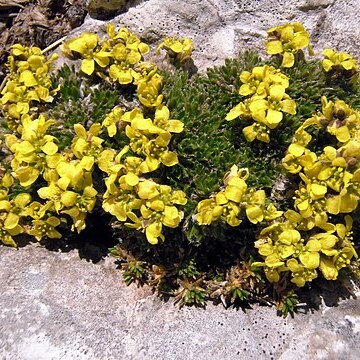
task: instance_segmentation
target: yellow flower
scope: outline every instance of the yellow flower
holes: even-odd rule
[[[282,161],[284,168],[288,171],[293,174],[299,173],[302,169],[307,168],[311,168],[314,164],[316,162],[317,158],[316,154],[303,146],[296,143],[294,143],[289,146],[288,151]]]
[[[183,62],[191,57],[192,52],[194,47],[191,39],[187,38],[179,38],[179,39],[172,37],[166,37],[163,41],[156,49],[156,53],[159,54],[162,48],[167,51],[170,56],[175,57],[178,61]]]
[[[324,55],[324,59],[322,61],[322,65],[325,71],[328,72],[331,70],[340,71],[344,70],[349,71],[354,71],[354,72],[358,71],[358,65],[356,61],[350,54],[343,52],[338,53],[331,49],[328,48],[322,51],[322,55]]]
[[[298,23],[289,23],[280,26],[274,27],[268,30],[268,39],[266,43],[266,50],[268,54],[272,55],[281,54],[283,57],[282,66],[291,68],[294,64],[295,60],[294,54],[307,47],[308,47],[311,55],[312,51],[310,47],[310,38],[308,33],[305,29],[302,24]]]
[[[36,219],[32,221],[32,225],[30,231],[29,229],[28,234],[33,236],[39,241],[47,237],[51,239],[58,239],[62,237],[61,233],[58,232],[55,228],[60,225],[60,221],[57,217],[53,216],[51,216],[46,219]]]
[[[80,124],[74,124],[74,130],[76,135],[73,139],[71,149],[76,157],[79,159],[81,159],[86,156],[97,158],[102,150],[102,144],[104,140],[98,136],[101,131],[101,124],[97,123],[93,123],[88,131]]]
[[[2,177],[0,182],[0,186],[3,188],[10,188],[14,183],[14,179],[11,173],[5,173]]]
[[[112,47],[118,44],[126,44],[127,47],[132,50],[137,50],[140,54],[145,54],[149,52],[149,48],[148,45],[140,41],[140,40],[134,33],[130,32],[127,28],[123,27],[118,29],[111,23],[109,23],[106,28],[107,36],[108,34],[109,39],[105,41],[106,47],[114,48]]]
[[[223,211],[223,206],[218,206],[216,209],[216,203],[214,199],[207,199],[200,201],[197,206],[197,213],[195,216],[195,218],[198,224],[203,225],[209,225],[213,222],[217,220],[219,218]]]
[[[9,81],[4,88],[1,93],[3,95],[1,98],[1,104],[5,105],[5,109],[9,114],[13,118],[18,119],[24,114],[28,114],[30,110],[30,103],[33,101],[40,101],[38,94],[33,90],[28,91],[26,86],[17,84],[13,81]]]
[[[277,212],[275,207],[272,203],[266,209],[266,198],[264,190],[256,190],[252,188],[248,189],[247,185],[245,181],[249,175],[248,169],[240,169],[234,164],[228,173],[224,177],[224,181],[225,189],[208,199],[198,202],[197,211],[195,218],[198,224],[203,225],[209,225],[213,222],[223,218],[229,225],[234,227],[240,225],[244,215],[254,224],[263,221],[264,217],[274,219],[281,216],[282,212]],[[243,214],[241,210],[245,210]]]
[[[117,29],[113,24],[107,24],[107,34],[109,38],[104,41],[102,47],[102,51],[109,55],[110,60],[109,75],[110,79],[124,85],[132,83],[138,78],[138,76],[136,68],[142,63],[143,55],[149,51],[149,47],[144,43],[133,33],[126,28]],[[104,74],[98,74],[102,77],[108,80],[109,78]]]
[[[57,155],[58,148],[54,141],[55,141],[55,137],[46,134],[47,128],[55,122],[52,120],[46,120],[45,116],[41,115],[36,119],[32,120],[30,116],[24,115],[21,119],[23,131],[22,129],[21,141],[13,135],[6,135],[6,143],[10,151],[14,153],[14,157],[11,162],[11,166],[13,171],[13,175],[17,178],[22,186],[26,187],[32,185],[45,170],[49,161],[50,163],[52,158]]]
[[[281,223],[277,222],[265,228],[261,231],[258,239],[255,243],[255,248],[259,249],[259,254],[264,257],[266,266],[273,268],[281,267],[285,264],[285,260],[294,254],[297,250],[297,246],[301,239],[301,235],[297,230],[293,229],[290,223]]]
[[[240,88],[239,93],[244,96],[252,96],[231,109],[226,116],[225,119],[229,121],[233,120],[238,117],[244,120],[254,119],[255,123],[244,128],[243,133],[246,139],[251,142],[256,139],[267,143],[270,141],[269,130],[276,128],[283,118],[283,113],[296,114],[296,103],[285,91],[289,84],[289,78],[278,70],[272,67],[266,66],[254,67],[251,73],[247,71],[242,72],[239,79],[244,83]]]
[[[151,223],[146,227],[145,231],[146,237],[149,243],[153,245],[158,244],[159,240],[159,239],[163,240],[165,239],[162,233],[162,224],[160,221],[156,221],[152,223]]]
[[[102,171],[108,174],[112,172],[111,168],[118,163],[115,162],[116,151],[113,149],[104,149],[100,154],[98,159],[97,160],[97,164]]]
[[[128,227],[144,231],[147,239],[152,244],[157,244],[161,240],[165,239],[162,233],[163,226],[174,228],[178,226],[183,217],[183,213],[177,209],[176,205],[185,205],[187,201],[184,193],[179,190],[173,190],[170,186],[160,185],[151,180],[145,179],[141,179],[136,186],[135,191],[140,201],[136,203],[137,207],[132,209],[126,208],[124,202],[119,203],[120,207],[118,210],[119,216],[117,218],[124,222],[127,218],[133,222],[124,224]],[[105,204],[104,209],[108,208],[111,210],[110,204]],[[141,210],[139,215],[133,211],[137,209]]]
[[[131,187],[131,190],[125,189],[122,187],[118,187],[114,184],[110,188],[107,184],[107,190],[103,197],[103,201],[102,206],[104,210],[115,216],[118,220],[123,222],[127,220],[128,216],[131,220],[132,218],[130,214],[135,210],[139,210],[144,201],[139,199],[133,187]]]
[[[223,217],[228,224],[233,227],[241,225],[242,220],[238,217],[240,214],[240,209],[238,205],[231,201],[227,199],[224,193],[218,193],[215,198],[208,199],[200,201],[197,207],[197,213],[195,216],[197,223],[201,225],[209,225],[213,222]]]
[[[327,197],[326,204],[326,210],[331,214],[338,215],[336,214],[343,213],[350,213],[356,209],[358,205],[359,197],[353,194],[347,193],[343,195],[335,195],[328,198]]]
[[[249,107],[250,99],[246,99],[245,102],[242,102],[238,104],[229,111],[225,118],[225,120],[230,121],[235,119],[238,117],[248,119],[246,118],[250,119],[251,117],[251,113]]]
[[[108,113],[102,123],[102,127],[106,127],[109,137],[112,137],[116,135],[117,131],[117,123],[121,122],[121,117],[123,113],[122,109],[117,106],[112,109],[110,113]]]
[[[337,256],[334,257],[334,264],[337,270],[339,270],[345,267],[350,265],[352,258],[358,258],[358,256],[354,248],[350,242],[348,245],[343,247],[339,252]]]
[[[4,224],[4,216],[0,214],[0,238],[1,242],[5,245],[16,247],[18,246],[13,238],[13,236],[14,236],[18,235],[24,232],[23,228],[19,225],[16,226],[11,228],[6,228]]]
[[[50,90],[52,83],[49,74],[51,68],[51,64],[58,56],[54,54],[48,58],[44,56],[39,48],[33,47],[24,47],[18,44],[14,44],[11,49],[11,54],[8,58],[8,66],[10,70],[6,84],[1,93],[3,95],[1,101],[5,113],[9,119],[9,128],[13,130],[18,126],[17,120],[24,114],[35,111],[34,102],[52,102],[54,94],[58,91],[58,88]]]
[[[257,123],[252,124],[252,125],[245,127],[242,131],[247,141],[251,142],[255,140],[256,139],[263,142],[268,143],[270,142],[270,135],[269,137],[270,132],[268,128],[264,125]]]
[[[267,207],[265,211],[264,212],[264,219],[267,221],[271,221],[282,216],[283,212],[284,211],[281,211],[277,210],[274,204],[270,203]]]
[[[267,125],[271,130],[278,126],[283,117],[283,112],[291,114],[296,114],[296,106],[295,101],[290,98],[285,92],[285,88],[281,85],[272,85],[269,89],[269,94],[267,99],[255,96],[251,100],[249,106],[250,112],[253,119],[258,122]]]
[[[306,282],[310,282],[311,281],[317,277],[317,273],[315,269],[309,269],[302,265],[298,263],[299,262],[295,259],[289,259],[286,263],[287,268],[291,271],[292,275],[292,277],[291,282],[295,283],[298,287],[302,287],[304,286]]]
[[[141,182],[140,182],[138,186],[138,190],[137,193],[140,199],[149,200],[158,196],[160,193],[159,194],[158,184],[151,180],[145,180]]]
[[[61,213],[69,215],[73,219],[72,232],[76,229],[79,234],[86,226],[85,222],[86,214],[92,211],[95,205],[97,192],[92,186],[86,186],[83,190],[81,194],[71,191],[63,191],[60,197],[61,207],[62,208]]]
[[[182,132],[184,128],[184,124],[181,121],[177,120],[173,120],[169,119],[170,117],[170,112],[167,106],[163,105],[159,105],[156,109],[153,122],[154,126],[155,126],[159,129],[157,133],[163,132],[178,133]]]
[[[264,220],[265,206],[266,196],[264,190],[260,190],[254,191],[252,188],[248,193],[245,199],[247,203],[246,210],[246,215],[250,222],[256,224]]]
[[[70,40],[66,42],[62,45],[62,50],[65,55],[71,56],[73,52],[80,54],[83,59],[81,63],[81,71],[90,76],[95,70],[95,63],[103,68],[109,65],[110,58],[111,53],[101,50],[98,45],[100,41],[99,37],[92,33],[83,33],[78,37]]]
[[[38,220],[43,218],[49,212],[53,211],[53,202],[48,200],[45,204],[41,204],[41,203],[37,201],[33,201],[28,205],[26,214],[32,218],[33,219]]]
[[[91,174],[94,163],[94,158],[89,156],[85,156],[80,160],[77,159],[69,162],[67,161],[60,161],[56,167],[56,170],[60,178],[56,182],[57,186],[64,191],[71,187],[77,191],[81,190],[88,186],[92,186],[92,179]]]
[[[163,95],[159,93],[162,86],[163,78],[162,76],[156,73],[151,78],[147,80],[143,79],[137,81],[137,93],[140,101],[144,106],[149,107],[159,107],[161,104],[163,99]]]
[[[140,169],[141,173],[146,173],[154,171],[159,167],[160,163],[166,166],[175,166],[178,162],[178,158],[176,153],[168,150],[168,145],[170,141],[171,137],[170,133],[165,132],[158,135],[159,136],[155,139],[150,140],[145,144],[142,152],[146,157],[145,161],[141,164]]]
[[[321,267],[319,267],[322,273],[326,280],[336,280],[338,276],[338,271],[334,263],[334,259],[332,258],[327,257],[323,256],[325,257],[321,257],[320,266]]]
[[[289,79],[286,75],[281,73],[280,70],[273,68],[275,67],[264,65],[266,66],[258,66],[253,68],[251,72],[247,71],[243,71],[240,76],[240,80],[244,83],[242,84],[239,90],[239,94],[243,96],[256,95],[264,97],[268,96],[267,88],[271,85],[277,84],[281,85],[286,89],[289,85]]]
[[[7,191],[3,191],[1,195],[0,206],[0,239],[3,244],[15,247],[17,246],[12,236],[15,236],[24,233],[24,229],[21,223],[21,219],[27,216],[27,206],[31,200],[30,195],[26,193],[22,193],[16,196],[13,200],[9,200],[7,195]]]

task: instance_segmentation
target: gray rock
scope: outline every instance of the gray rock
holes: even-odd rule
[[[304,0],[299,6],[298,8],[303,11],[315,10],[322,7],[323,8],[328,6],[334,3],[335,0]]]
[[[111,257],[96,265],[80,259],[76,250],[67,253],[51,252],[36,245],[30,245],[18,250],[0,247],[1,268],[0,273],[0,358],[4,360],[89,360],[153,359],[170,360],[195,359],[201,360],[218,359],[294,360],[311,359],[358,359],[360,348],[360,301],[351,299],[342,301],[338,307],[328,308],[324,305],[321,310],[312,314],[299,314],[292,318],[283,319],[277,316],[274,308],[256,306],[246,311],[227,309],[209,304],[206,309],[188,308],[177,309],[171,301],[165,303],[155,296],[148,287],[138,288],[134,285],[126,287]]]
[[[259,50],[265,56],[264,45],[267,35],[266,30],[274,26],[288,22],[302,22],[311,35],[311,41],[318,56],[324,48],[331,47],[338,51],[347,51],[360,58],[360,48],[357,43],[360,36],[360,23],[358,15],[360,11],[360,2],[356,0],[275,0],[271,1],[259,0],[159,0],[142,1],[136,6],[132,7],[126,12],[115,17],[112,22],[120,26],[126,26],[153,45],[159,43],[161,39],[168,35],[173,35],[192,38],[196,45],[193,58],[197,67],[202,71],[210,66],[221,65],[226,57],[235,57],[239,51],[251,48]],[[82,26],[75,30],[72,35],[85,31],[94,31],[100,34],[104,34],[105,22],[88,18]]]

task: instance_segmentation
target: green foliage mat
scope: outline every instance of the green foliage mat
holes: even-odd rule
[[[360,109],[360,99],[358,90],[340,81],[329,83],[318,60],[299,62],[296,67],[282,70],[291,80],[287,92],[297,103],[297,115],[287,115],[278,127],[272,131],[270,143],[257,142],[249,143],[241,133],[246,123],[239,119],[230,123],[224,119],[231,108],[245,99],[237,92],[241,84],[239,77],[242,72],[266,64],[279,68],[280,60],[263,61],[255,52],[247,51],[235,58],[226,60],[223,66],[208,69],[206,74],[189,74],[187,70],[177,69],[162,72],[164,102],[171,110],[171,118],[184,122],[184,132],[173,135],[170,149],[178,154],[179,162],[176,166],[161,168],[152,174],[152,178],[161,183],[186,192],[188,202],[184,208],[184,220],[181,229],[165,229],[166,241],[154,247],[147,242],[143,235],[117,224],[108,227],[109,235],[119,241],[120,245],[110,249],[110,253],[119,258],[119,266],[123,269],[125,282],[149,283],[161,296],[174,295],[180,304],[192,304],[203,306],[207,299],[221,299],[224,304],[235,303],[245,304],[250,301],[276,302],[283,313],[292,312],[296,304],[295,287],[288,283],[271,285],[264,281],[260,270],[251,269],[250,262],[261,259],[253,247],[260,228],[245,219],[240,227],[233,228],[223,223],[218,222],[209,226],[198,226],[194,220],[197,203],[220,190],[224,175],[234,164],[249,169],[248,186],[264,190],[279,209],[286,210],[292,202],[292,196],[295,189],[291,178],[282,167],[281,162],[297,128],[315,113],[321,111],[321,97],[326,96],[329,100],[341,99],[354,109]],[[54,103],[45,105],[45,112],[52,118],[59,120],[50,133],[58,138],[60,151],[70,147],[74,134],[72,129],[74,124],[81,124],[87,129],[94,123],[101,123],[114,106],[120,104],[130,110],[136,102],[135,89],[132,85],[124,87],[100,81],[93,77],[79,77],[70,67],[64,66],[53,79],[53,86],[62,85]],[[125,136],[119,132],[114,138],[107,138],[105,145],[119,151],[125,144]],[[104,192],[103,177],[99,172],[94,185],[99,192]],[[98,205],[91,217],[104,216],[103,210]],[[314,147],[322,148],[323,139],[319,137]],[[315,282],[297,293],[304,295]],[[357,222],[353,229],[355,236],[359,232]],[[70,233],[65,229],[65,237],[71,238]],[[338,283],[344,283],[344,278],[340,277]]]

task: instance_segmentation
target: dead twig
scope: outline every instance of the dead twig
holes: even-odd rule
[[[68,36],[65,36],[57,40],[48,46],[44,49],[42,51],[43,55],[44,54],[49,51],[53,49],[62,43],[67,37]]]

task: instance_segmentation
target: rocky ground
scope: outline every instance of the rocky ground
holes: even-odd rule
[[[295,360],[310,359],[357,360],[360,349],[360,302],[352,297],[340,301],[336,307],[327,307],[324,302],[320,311],[313,312],[302,310],[293,318],[284,319],[276,315],[275,308],[256,305],[248,309],[225,309],[220,305],[216,306],[209,304],[206,309],[175,307],[172,301],[164,302],[151,293],[148,287],[138,288],[134,285],[126,287],[112,259],[108,258],[96,264],[81,259],[77,250],[67,252],[53,252],[35,245],[29,245],[18,250],[0,247],[1,268],[0,285],[0,358],[4,360],[75,360],[100,360],[141,359],[177,360],[192,359],[205,360],[218,359]]]

